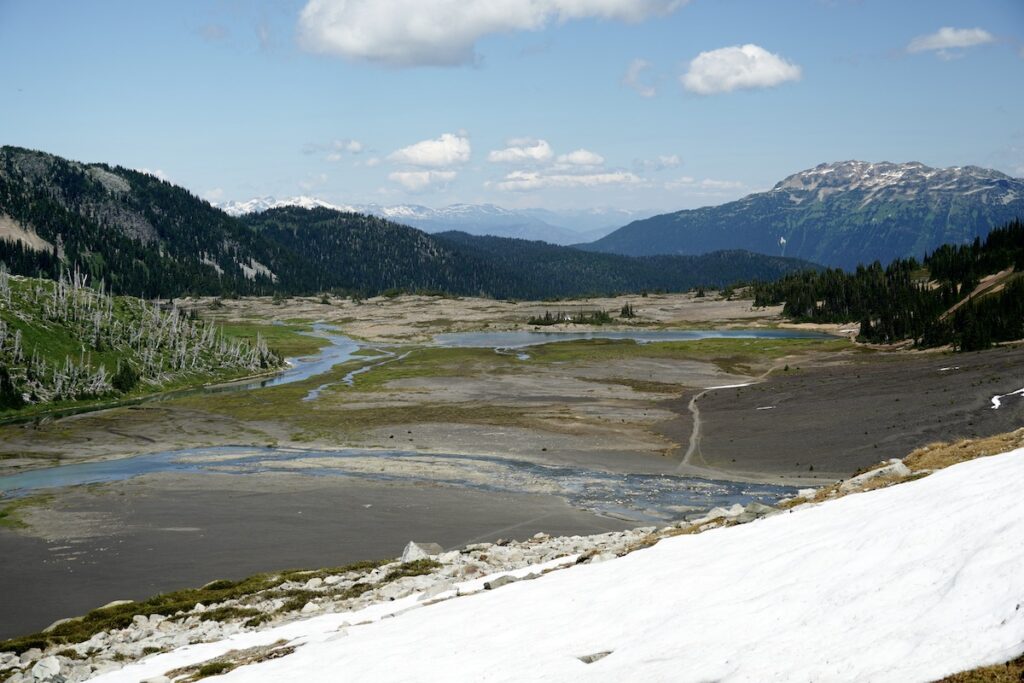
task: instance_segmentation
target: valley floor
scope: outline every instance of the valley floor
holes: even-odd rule
[[[9,636],[33,630],[96,605],[223,577],[290,566],[321,566],[396,554],[411,537],[453,546],[475,539],[524,538],[538,531],[571,534],[637,526],[657,511],[570,506],[578,488],[598,488],[607,501],[633,501],[638,494],[623,478],[693,476],[797,486],[821,485],[929,442],[1004,432],[1024,424],[1024,398],[1010,395],[994,410],[990,399],[1024,388],[1024,347],[1004,347],[974,355],[862,349],[844,339],[729,339],[641,344],[625,341],[562,342],[525,349],[528,358],[484,348],[439,348],[429,343],[436,333],[532,329],[525,321],[548,310],[610,310],[632,302],[639,317],[616,326],[623,329],[738,328],[772,329],[783,325],[776,309],[752,311],[749,300],[655,295],[581,302],[512,302],[424,297],[379,298],[365,301],[293,299],[276,306],[270,299],[183,302],[238,329],[265,332],[277,343],[307,353],[310,339],[294,332],[320,320],[361,341],[363,355],[309,380],[252,391],[182,397],[50,421],[0,426],[0,476],[50,466],[214,446],[248,446],[309,449],[368,448],[366,457],[345,462],[341,477],[326,477],[299,457],[286,473],[204,462],[193,471],[168,472],[51,491],[8,508],[0,501],[0,580],[19,587],[18,598],[0,603],[0,622]],[[373,460],[373,453],[388,450],[476,457],[480,477],[499,476],[493,459],[509,459],[561,472],[561,481],[513,481],[495,490],[465,486],[449,461],[402,458]],[[686,459],[695,425],[689,403],[699,393],[700,438]],[[591,476],[602,471],[617,476],[615,488]],[[369,365],[376,366],[345,384],[346,375]],[[302,400],[322,386],[316,400]]]

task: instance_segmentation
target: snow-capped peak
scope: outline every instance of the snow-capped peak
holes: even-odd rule
[[[798,203],[809,198],[820,200],[837,193],[855,191],[865,195],[865,202],[878,198],[911,197],[921,194],[944,192],[967,194],[983,191],[994,191],[994,201],[1006,200],[1007,193],[1018,194],[1009,184],[1021,185],[1020,181],[997,171],[971,166],[940,168],[929,167],[919,162],[894,163],[888,162],[876,163],[854,160],[822,164],[791,175],[775,185],[772,192],[789,192],[791,200]]]
[[[339,206],[318,198],[302,195],[289,198],[279,199],[269,196],[254,198],[244,202],[230,201],[214,205],[230,215],[237,216],[260,212],[276,208],[295,206],[308,209],[317,208],[325,208],[342,211],[356,211],[356,207]]]

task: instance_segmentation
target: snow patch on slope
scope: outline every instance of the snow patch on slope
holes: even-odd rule
[[[363,613],[330,615],[215,644],[179,649],[96,679],[108,683],[139,680],[229,649],[283,637],[300,646],[292,655],[231,671],[231,681],[331,681],[342,672],[347,680],[420,680],[434,674],[453,680],[762,681],[930,681],[956,671],[1015,658],[1024,648],[1024,499],[1018,493],[1024,477],[1024,448],[1009,453],[959,464],[919,480],[800,509],[743,526],[672,538],[619,559],[575,567],[485,593],[398,613],[395,617],[330,632],[363,619]],[[407,603],[375,608],[391,613]]]

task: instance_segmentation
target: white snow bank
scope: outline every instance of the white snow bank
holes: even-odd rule
[[[1002,399],[1012,396],[1017,395],[1024,397],[1024,388],[1007,394],[993,396],[991,400],[991,409],[999,409],[1002,403]]]
[[[1009,660],[1024,649],[1024,495],[1024,448],[1010,453],[963,463],[903,485],[850,496],[745,525],[665,540],[651,548],[605,563],[580,565],[536,579],[402,613],[396,617],[348,629],[348,635],[329,641],[322,624],[356,623],[352,615],[330,615],[259,634],[261,642],[300,636],[301,645],[292,656],[238,668],[222,678],[227,682],[248,681],[422,680],[793,681],[929,681],[962,669]],[[97,680],[136,681],[197,658],[175,651]],[[612,653],[587,665],[578,658],[607,651]]]

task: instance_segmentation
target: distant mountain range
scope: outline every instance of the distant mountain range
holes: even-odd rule
[[[945,243],[964,243],[985,235],[994,227],[1024,215],[1024,180],[975,166],[932,168],[919,163],[875,163],[847,161],[824,164],[789,176],[767,192],[757,193],[723,205],[664,214],[633,222],[589,244],[577,245],[586,250],[638,256],[660,254],[701,254],[723,249],[743,249],[759,253],[793,256],[823,264],[847,268],[877,260],[886,263],[896,257],[919,256]]]
[[[78,268],[93,282],[102,281],[115,292],[146,297],[192,294],[308,294],[331,290],[371,296],[389,290],[418,290],[510,298],[541,298],[660,290],[679,291],[700,285],[719,285],[755,278],[769,280],[813,265],[804,261],[733,251],[709,255],[642,258],[592,253],[540,242],[452,233],[436,236],[380,217],[325,208],[281,207],[235,218],[181,188],[148,174],[117,166],[83,163],[18,147],[1,147],[0,152],[0,259],[13,273],[54,278],[64,269]]]
[[[280,199],[268,196],[242,202],[230,201],[215,205],[235,217],[278,208],[293,206],[310,209],[323,208],[378,216],[432,233],[455,230],[472,234],[545,241],[563,245],[596,240],[628,222],[650,216],[652,212],[644,212],[602,208],[582,210],[509,209],[490,204],[455,204],[436,209],[420,205],[336,204],[314,197],[302,196]]]

